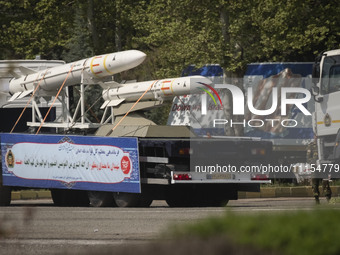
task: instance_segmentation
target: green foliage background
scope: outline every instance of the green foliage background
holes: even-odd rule
[[[247,64],[253,62],[288,61],[312,61],[320,51],[340,48],[340,6],[336,0],[285,0],[281,1],[263,0],[208,0],[85,0],[13,0],[9,1],[0,1],[0,59],[30,59],[40,54],[44,59],[62,59],[68,62],[100,54],[130,49],[140,49],[148,55],[148,59],[139,67],[115,77],[117,81],[130,79],[145,80],[179,76],[184,67],[190,64],[199,66],[209,63],[217,63],[222,65],[229,76],[242,76]]]
[[[339,214],[337,208],[321,208],[308,211],[287,212],[249,214],[236,214],[228,211],[222,218],[210,218],[195,224],[174,228],[172,234],[179,240],[189,237],[202,239],[202,241],[219,237],[234,243],[239,247],[249,247],[250,255],[252,250],[260,249],[264,254],[315,255],[336,255],[340,253],[340,244],[336,236],[340,233]],[[262,254],[258,253],[254,252],[254,254]]]

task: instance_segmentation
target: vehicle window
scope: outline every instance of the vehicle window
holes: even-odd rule
[[[322,71],[321,92],[323,94],[327,94],[332,93],[336,91],[340,91],[340,56],[329,56],[324,59]]]
[[[335,65],[330,68],[329,81],[329,87],[330,91],[329,93],[335,92],[336,91],[340,91],[340,65]]]

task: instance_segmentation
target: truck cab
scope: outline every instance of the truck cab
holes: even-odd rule
[[[318,139],[319,160],[319,164],[321,167],[329,167],[340,162],[340,148],[339,144],[340,140],[340,66],[340,49],[338,49],[321,53],[316,59],[313,69],[313,81],[314,85],[312,89],[312,93],[314,97],[315,105],[315,110],[313,118],[313,126],[314,132]]]

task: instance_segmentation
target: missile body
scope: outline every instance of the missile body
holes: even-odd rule
[[[212,83],[208,78],[201,76],[187,76],[189,77],[184,77],[167,79],[150,81],[140,82],[135,83],[121,84],[114,88],[110,88],[103,90],[103,98],[105,101],[101,108],[104,108],[108,106],[117,106],[123,102],[133,102],[137,101],[146,90],[148,90],[145,94],[141,100],[143,101],[150,100],[157,100],[161,101],[166,100],[170,100],[177,96],[200,93],[203,91],[199,88],[206,88],[206,86]],[[149,91],[148,89],[151,87]]]
[[[96,56],[59,66],[37,72],[28,68],[18,67],[23,75],[14,74],[14,78],[9,82],[9,92],[13,95],[10,101],[12,101],[17,98],[20,98],[32,92],[34,88],[34,84],[37,84],[43,77],[43,79],[40,83],[40,89],[47,92],[52,91],[54,92],[60,88],[71,68],[72,70],[68,77],[64,86],[69,86],[79,84],[81,83],[83,78],[83,83],[88,84],[93,84],[105,77],[111,76],[120,72],[134,68],[143,62],[146,56],[143,52],[136,50],[129,50],[120,52]]]

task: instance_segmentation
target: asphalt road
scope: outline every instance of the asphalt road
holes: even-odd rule
[[[226,208],[169,208],[164,201],[155,201],[150,208],[96,208],[74,207],[54,207],[51,200],[14,201],[10,207],[0,207],[0,237],[3,231],[7,236],[0,239],[0,254],[91,254],[98,252],[102,249],[111,250],[121,247],[133,245],[137,247],[146,243],[162,238],[162,234],[174,225],[181,225],[197,221],[203,218],[222,215],[229,211],[237,213],[260,213],[264,212],[271,213],[279,211],[312,210],[316,207],[312,198],[276,198],[272,199],[242,199],[230,202]],[[340,210],[340,204],[327,205],[325,200],[320,201],[327,207],[332,207]]]

